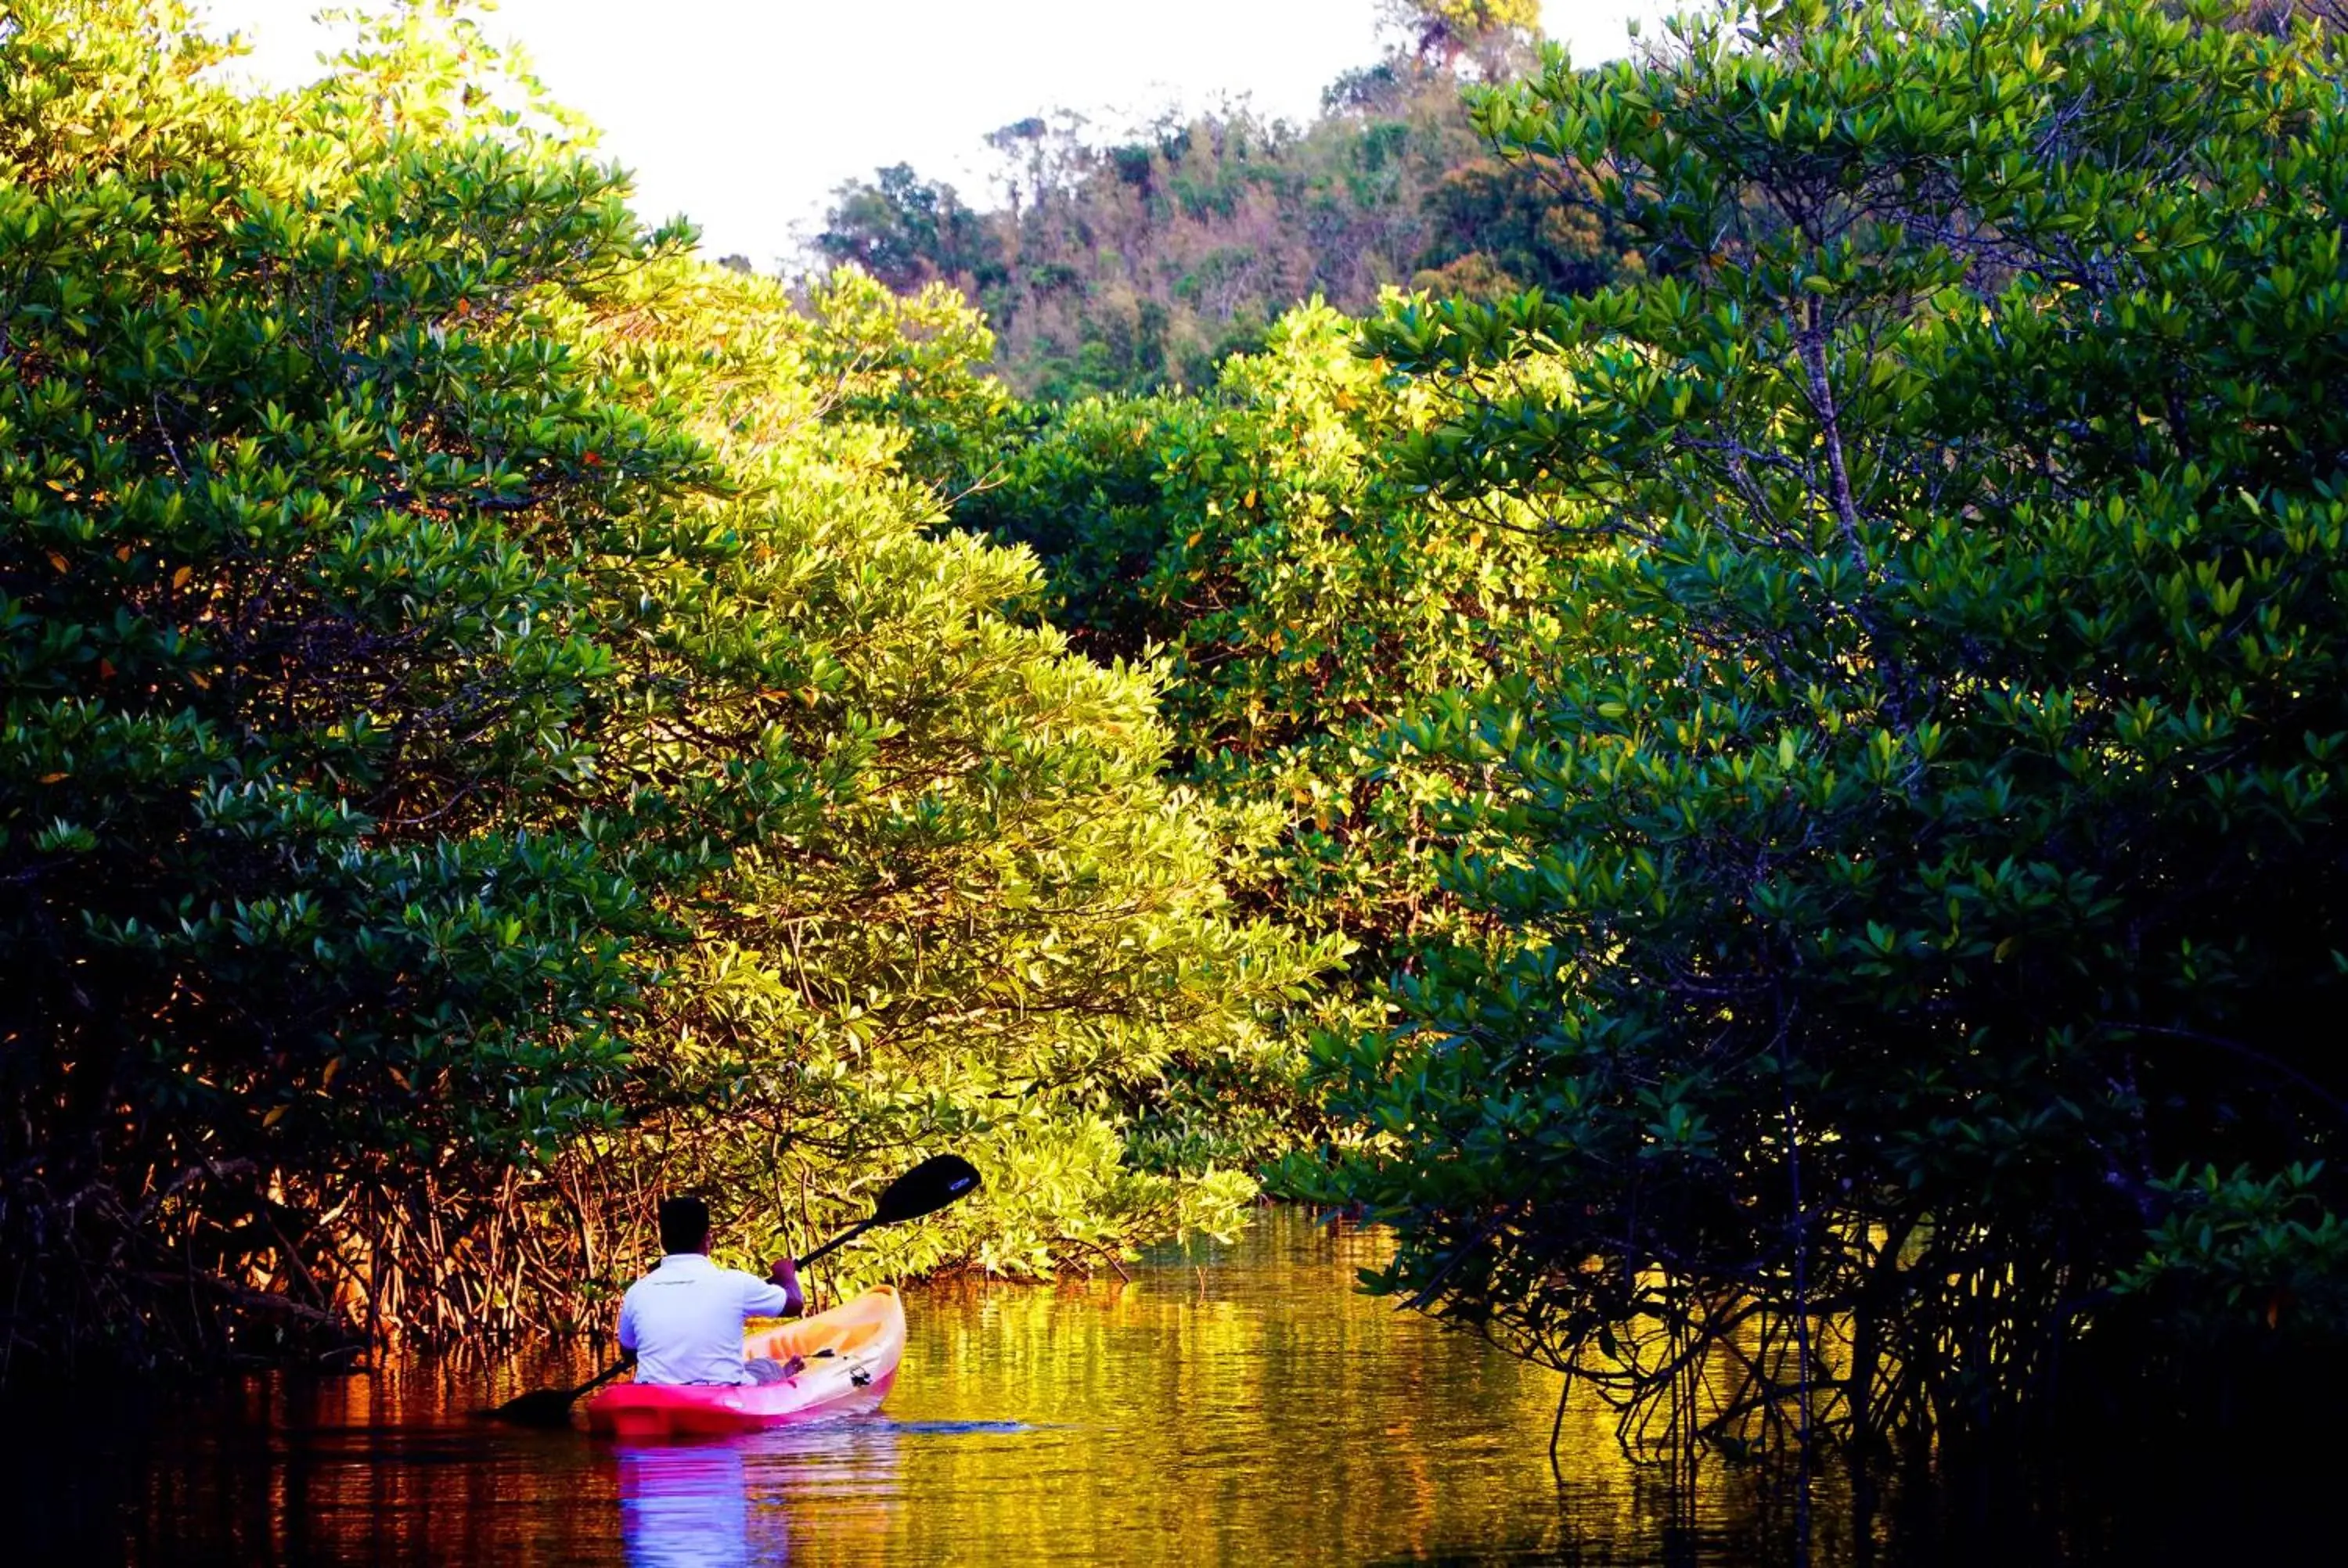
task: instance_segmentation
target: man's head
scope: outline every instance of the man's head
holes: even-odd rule
[[[664,1255],[705,1252],[710,1232],[710,1217],[706,1203],[697,1195],[680,1194],[664,1198],[658,1209],[658,1219]]]

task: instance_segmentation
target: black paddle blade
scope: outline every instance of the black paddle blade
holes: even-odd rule
[[[567,1426],[570,1422],[572,1406],[582,1389],[532,1389],[492,1409],[479,1412],[479,1418],[524,1426],[541,1427]]]
[[[871,1224],[888,1225],[918,1218],[938,1211],[976,1190],[982,1184],[979,1173],[969,1162],[954,1154],[942,1153],[922,1161],[892,1182],[879,1199]]]

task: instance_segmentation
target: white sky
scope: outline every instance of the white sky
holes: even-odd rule
[[[702,227],[708,254],[743,253],[764,270],[794,248],[796,235],[817,225],[832,188],[899,160],[956,184],[975,205],[986,206],[984,133],[1035,113],[1066,107],[1108,124],[1128,123],[1171,103],[1203,107],[1226,95],[1247,95],[1261,111],[1301,120],[1316,111],[1321,89],[1343,71],[1376,59],[1376,0],[504,0],[481,24],[493,39],[520,42],[554,96],[602,128],[602,151],[635,172],[640,215],[654,220],[683,211]],[[242,31],[255,50],[242,67],[267,80],[292,84],[314,74],[316,53],[333,36],[309,19],[324,0],[195,0],[211,32]],[[1626,17],[1662,15],[1662,0],[1543,0],[1546,29],[1586,62],[1626,52]]]

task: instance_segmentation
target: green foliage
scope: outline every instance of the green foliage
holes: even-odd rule
[[[897,466],[911,477],[932,485],[981,482],[996,449],[1014,427],[1018,412],[1004,388],[983,369],[994,348],[994,335],[954,290],[934,283],[911,294],[893,293],[856,270],[844,268],[801,288],[798,303],[819,325],[803,348],[805,373],[814,378],[822,395],[807,414],[863,427],[868,438],[886,442]]]
[[[1597,170],[1594,198],[1635,231],[1660,275],[1578,298],[1397,306],[1371,329],[1376,349],[1456,398],[1408,455],[1412,475],[1455,498],[1498,491],[1560,521],[1555,635],[1517,674],[1405,728],[1410,747],[1460,779],[1445,887],[1508,938],[1437,954],[1396,986],[1407,1025],[1321,1050],[1333,1110],[1379,1137],[1294,1178],[1397,1222],[1406,1242],[1375,1287],[1409,1296],[1601,1385],[1647,1441],[1937,1424],[1949,1434],[2023,1419],[2067,1344],[2177,1343],[2246,1304],[2283,1331],[2333,1324],[2337,1270],[2338,1064],[2315,1018],[2339,986],[2348,717],[2341,559],[2348,507],[2348,285],[2337,215],[2348,207],[2340,56],[2323,35],[2256,38],[2137,3],[1840,8],[1806,3],[1683,21],[1665,57],[1579,73],[1555,56],[1539,79],[1478,95],[1476,119],[1510,151]],[[2205,1164],[2247,1171],[2211,1188],[2153,1179]],[[1679,1399],[1702,1365],[1726,1379],[1718,1406]]]
[[[583,1309],[642,1257],[653,1188],[690,1180],[759,1219],[738,1235],[807,1243],[919,1153],[955,1143],[987,1164],[989,1204],[843,1266],[859,1274],[966,1260],[1031,1271],[1230,1216],[1251,1187],[1161,1136],[1157,1175],[1128,1165],[1158,1115],[1199,1112],[1164,1080],[1178,1055],[1216,1060],[1238,1079],[1290,1065],[1263,1026],[1323,958],[1224,911],[1216,845],[1156,775],[1167,744],[1142,675],[1068,657],[1057,634],[1004,619],[1038,587],[1026,557],[937,528],[939,503],[901,465],[940,466],[999,412],[980,324],[941,294],[902,302],[855,277],[819,288],[802,315],[778,285],[691,261],[629,214],[624,179],[445,6],[365,25],[330,78],[298,94],[243,97],[209,71],[221,56],[176,6],[49,0],[14,6],[0,42],[0,940],[11,960],[0,1012],[0,1255],[10,1343],[54,1354],[108,1336],[126,1356],[273,1346],[288,1332],[510,1330]]]
[[[0,752],[0,861],[11,978],[5,1010],[11,1266],[90,1271],[92,1291],[130,1294],[121,1234],[164,1209],[179,1223],[225,1187],[210,1245],[234,1252],[273,1224],[263,1167],[311,1174],[321,1163],[520,1157],[608,1119],[627,1057],[613,1021],[641,983],[629,949],[664,930],[643,889],[690,880],[716,863],[732,824],[684,825],[691,796],[601,762],[601,737],[621,728],[610,644],[587,634],[595,557],[620,550],[699,556],[710,546],[654,508],[713,477],[695,447],[587,385],[537,325],[540,292],[558,278],[590,294],[654,252],[621,204],[618,180],[523,110],[469,110],[434,93],[468,35],[427,40],[394,24],[367,35],[335,81],[296,100],[241,100],[201,74],[219,56],[177,10],[19,5],[6,35],[0,225],[9,260],[0,380],[6,693]],[[757,768],[743,779],[746,808],[775,785]]]
[[[1529,515],[1490,497],[1436,504],[1381,461],[1388,445],[1426,426],[1438,400],[1426,388],[1399,386],[1356,352],[1354,324],[1318,302],[1282,319],[1260,354],[1226,361],[1216,396],[1090,400],[1035,414],[1035,429],[957,508],[958,521],[1035,548],[1049,573],[1045,611],[1095,658],[1155,660],[1182,776],[1220,806],[1235,845],[1231,875],[1242,896],[1291,926],[1352,943],[1356,973],[1375,980],[1451,917],[1423,847],[1436,833],[1428,809],[1446,784],[1433,770],[1397,762],[1383,741],[1395,722],[1433,695],[1490,682],[1541,631],[1548,565]]]
[[[852,263],[896,292],[911,292],[930,282],[968,277],[982,287],[1002,282],[1003,271],[993,239],[980,214],[965,205],[950,185],[923,183],[910,166],[902,163],[880,169],[872,186],[843,185],[827,228],[815,241],[817,251],[833,263]]]
[[[965,535],[937,536],[937,501],[897,471],[909,448],[994,418],[1001,394],[970,374],[984,333],[941,295],[910,304],[846,272],[816,292],[806,326],[783,313],[778,285],[696,275],[687,294],[657,279],[641,306],[603,329],[690,424],[719,446],[737,488],[726,506],[753,543],[711,587],[726,640],[754,637],[772,724],[837,782],[702,891],[665,1003],[664,1035],[643,1045],[672,1106],[629,1144],[585,1153],[565,1176],[609,1191],[633,1191],[645,1173],[728,1195],[740,1245],[767,1253],[846,1223],[910,1149],[953,1145],[980,1162],[989,1187],[941,1222],[844,1262],[835,1283],[955,1264],[1031,1270],[1097,1259],[1194,1225],[1226,1230],[1254,1185],[1214,1162],[1252,1148],[1169,1143],[1163,1124],[1195,1106],[1174,1070],[1210,1064],[1233,1082],[1287,1081],[1296,1063],[1262,1021],[1290,1004],[1313,959],[1267,927],[1226,919],[1216,843],[1158,780],[1167,740],[1138,674],[1066,657],[1056,630],[1014,626],[994,611],[1036,591],[1030,560]],[[705,745],[731,746],[716,714],[695,721]]]
[[[1492,301],[1533,288],[1567,295],[1633,280],[1645,271],[1645,260],[1592,200],[1596,182],[1587,170],[1555,159],[1481,156],[1450,167],[1422,200],[1429,220],[1426,245],[1419,258],[1414,288],[1441,296]]]
[[[2214,1165],[2152,1184],[2170,1204],[2142,1261],[2118,1276],[2116,1288],[2126,1294],[2148,1297],[2198,1342],[2268,1348],[2281,1336],[2295,1348],[2309,1343],[2334,1348],[2348,1332],[2348,1228],[2323,1204],[2319,1164],[2295,1165],[2261,1179],[2242,1166],[2222,1176]]]

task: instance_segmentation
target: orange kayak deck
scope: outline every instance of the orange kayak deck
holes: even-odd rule
[[[736,1386],[616,1384],[593,1394],[585,1408],[589,1430],[622,1439],[650,1440],[730,1435],[876,1405],[893,1383],[907,1337],[901,1302],[893,1287],[879,1286],[827,1312],[745,1333],[745,1357],[785,1360],[796,1354],[807,1364],[783,1383]]]

